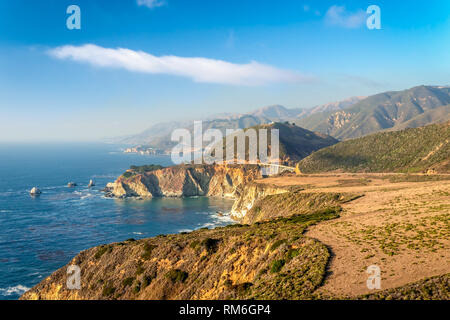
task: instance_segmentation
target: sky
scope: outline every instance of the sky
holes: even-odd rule
[[[361,1],[237,0],[0,0],[0,142],[97,141],[107,138],[137,133],[158,122],[174,120],[198,120],[215,113],[232,112],[245,113],[264,106],[279,104],[289,108],[306,108],[355,96],[364,96],[392,90],[401,90],[420,85],[450,85],[450,0],[408,1],[380,0]],[[369,29],[367,8],[373,4],[380,8],[381,29]],[[71,4],[80,8],[80,29],[68,29],[73,11],[66,12]]]

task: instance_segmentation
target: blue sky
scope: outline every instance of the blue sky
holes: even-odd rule
[[[99,1],[91,0],[50,0],[46,1],[0,0],[0,141],[98,140],[107,137],[136,133],[159,121],[195,119],[219,112],[246,112],[266,105],[281,104],[287,107],[308,107],[353,96],[367,95],[390,90],[400,90],[422,84],[450,85],[450,2],[446,0],[413,1],[287,1],[135,0]],[[366,10],[369,5],[378,5],[381,10],[381,30],[369,30],[366,26]],[[81,30],[70,30],[66,28],[67,6],[77,4],[81,10]]]

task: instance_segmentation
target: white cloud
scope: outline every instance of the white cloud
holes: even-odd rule
[[[68,45],[59,47],[52,49],[48,52],[50,55],[59,59],[67,59],[79,62],[84,62],[99,67],[104,67],[125,69],[132,72],[137,72],[153,74],[167,74],[191,78],[194,82],[240,85],[262,85],[270,83],[289,82],[299,82],[308,81],[311,79],[291,71],[280,69],[253,61],[246,64],[237,64],[224,61],[200,57],[157,56],[141,51],[135,51],[124,48],[105,48],[92,44],[88,44],[80,46],[74,46]]]
[[[164,0],[137,0],[137,4],[140,6],[145,6],[152,9],[153,8],[160,7],[166,4]]]
[[[325,20],[327,24],[347,28],[357,28],[363,25],[365,21],[366,17],[366,12],[362,10],[359,10],[355,12],[350,12],[346,10],[345,6],[339,6],[335,5],[330,7],[327,12],[325,16]]]

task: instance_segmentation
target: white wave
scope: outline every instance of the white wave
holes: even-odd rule
[[[81,199],[84,199],[93,197],[94,195],[90,193],[87,194],[81,197]]]
[[[210,216],[214,219],[212,220],[214,221],[203,224],[199,224],[199,228],[214,228],[220,226],[222,226],[235,223],[235,221],[231,218],[229,214],[222,214],[214,213]]]
[[[143,235],[143,233],[141,232],[133,232],[133,234],[138,235]]]
[[[4,196],[6,197],[16,195],[21,194],[21,192],[15,191],[7,191],[5,192],[0,192],[0,196]],[[28,191],[29,193],[29,190]]]
[[[59,189],[65,187],[65,185],[61,185],[59,186],[55,186],[45,187],[39,188],[42,190],[52,190]]]
[[[199,224],[199,228],[201,228],[199,229],[204,228],[217,227],[218,225],[218,224],[210,222],[209,223],[201,224]]]
[[[177,231],[180,233],[185,232],[191,232],[194,230],[190,229],[181,229]]]
[[[17,294],[20,295],[21,295],[27,291],[31,289],[30,288],[22,285],[17,285],[17,286],[5,288],[0,288],[0,295],[8,296]]]
[[[90,178],[95,179],[100,179],[104,178],[109,179],[113,179],[117,178],[118,175],[116,174],[105,174],[103,175],[94,175]]]

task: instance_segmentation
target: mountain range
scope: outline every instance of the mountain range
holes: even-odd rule
[[[226,129],[242,129],[274,122],[290,122],[308,130],[328,135],[340,140],[356,138],[382,131],[392,131],[423,126],[434,123],[441,123],[450,119],[450,87],[444,86],[419,86],[407,90],[386,92],[366,97],[354,97],[340,101],[317,106],[309,109],[297,108],[290,109],[280,105],[267,106],[244,114],[234,113],[224,113],[208,116],[203,121],[203,130],[211,129],[220,129],[224,135]],[[172,131],[179,128],[185,128],[193,132],[193,121],[172,121],[154,125],[139,134],[111,139],[111,142],[136,145],[143,145],[164,150],[168,150],[176,144],[170,140]]]
[[[438,122],[444,122],[450,118],[450,87],[434,86],[419,86],[403,91],[396,91],[380,93],[366,98],[342,110],[327,112],[321,112],[295,121],[296,124],[307,129],[321,132],[342,140],[361,137],[373,133],[385,130],[399,130],[412,127],[416,127]]]
[[[290,122],[319,113],[340,110],[347,108],[366,97],[353,97],[342,101],[330,103],[313,107],[309,109],[304,109],[300,108],[290,109],[280,105],[273,105],[260,108],[251,112],[241,114],[239,113],[222,113],[209,116],[203,119],[203,131],[210,129],[220,129],[224,135],[226,129],[243,129],[264,124],[269,124],[273,122]],[[109,142],[136,145],[142,145],[164,150],[172,147],[176,144],[170,141],[170,136],[174,129],[185,128],[193,133],[193,121],[168,121],[170,122],[159,123],[152,126],[140,133],[136,134],[108,139]]]

